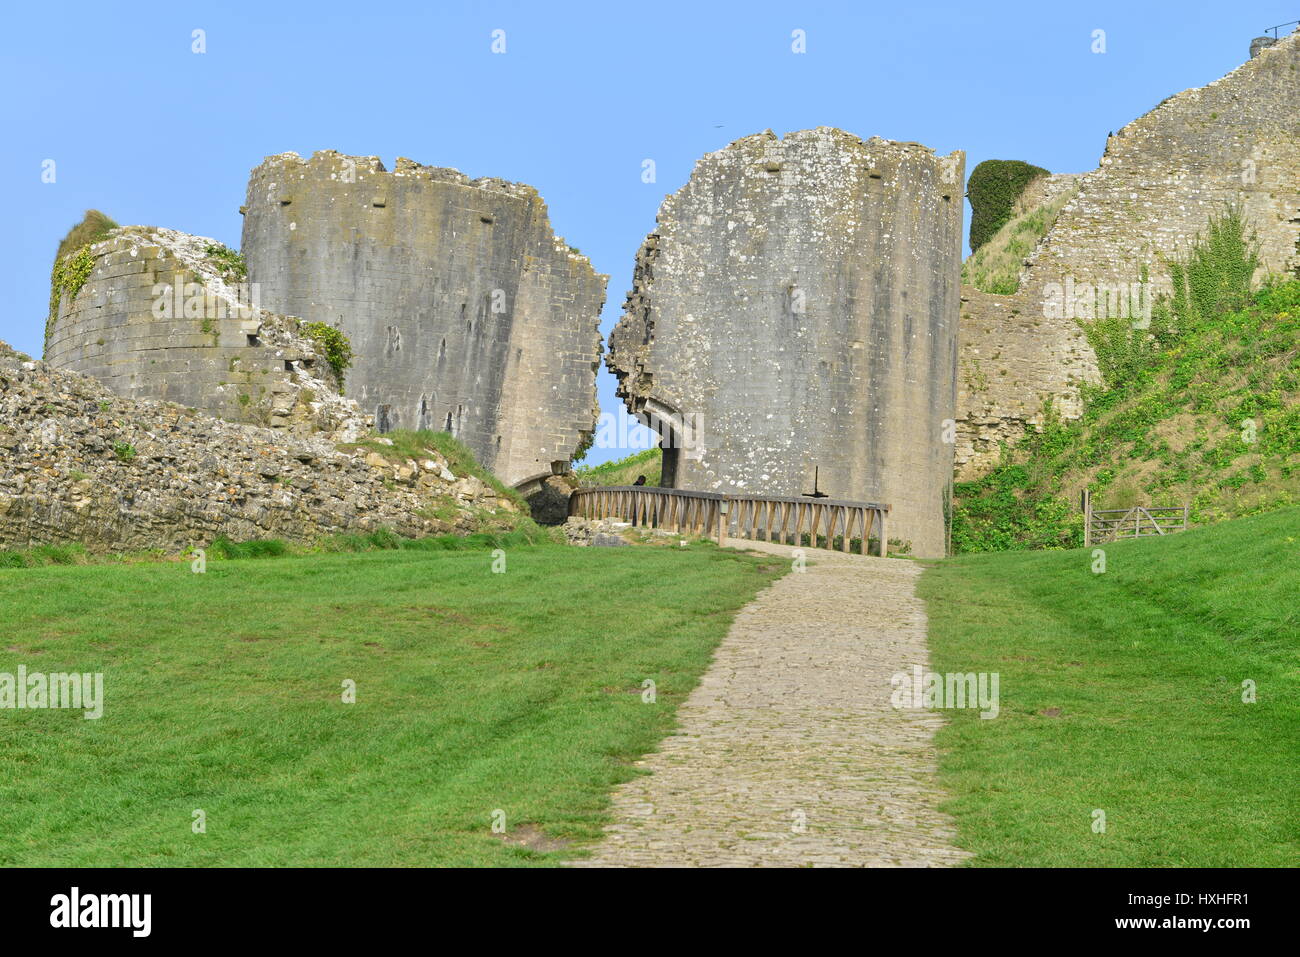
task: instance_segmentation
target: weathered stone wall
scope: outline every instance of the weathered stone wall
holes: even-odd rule
[[[1043,175],[1031,181],[1024,189],[1013,205],[1011,213],[1013,218],[1050,203],[1066,192],[1076,189],[1083,174],[1058,174]]]
[[[240,295],[239,283],[223,281],[219,265],[204,251],[217,241],[154,227],[126,227],[88,248],[94,264],[76,296],[61,295],[47,329],[44,358],[52,366],[92,375],[118,396],[166,400],[234,421],[253,423],[303,433],[325,430],[349,437],[369,428],[359,408],[337,396],[338,380],[315,342],[299,333],[297,320],[256,308],[253,295]]]
[[[1109,138],[1099,169],[1079,177],[1077,194],[1064,206],[1055,223],[1028,258],[1015,296],[990,296],[964,287],[957,459],[960,477],[974,476],[996,461],[999,440],[1017,440],[1028,422],[1039,422],[1045,397],[1068,418],[1080,414],[1079,384],[1098,381],[1096,360],[1074,316],[1050,317],[1045,302],[1070,280],[1079,287],[1150,282],[1152,295],[1168,288],[1168,261],[1183,253],[1225,202],[1239,202],[1259,237],[1265,270],[1281,273],[1296,268],[1300,221],[1300,128],[1300,35],[1292,35],[1267,48],[1230,74],[1206,86],[1174,95]]]
[[[221,535],[235,541],[274,538],[307,544],[333,533],[388,529],[409,537],[477,530],[485,515],[512,521],[518,507],[472,475],[453,475],[446,460],[433,449],[418,460],[392,461],[370,450],[342,448],[322,437],[229,422],[170,403],[120,398],[95,379],[28,359],[0,342],[0,548],[78,542],[91,550],[156,549],[174,553],[188,546],[205,546]]]
[[[473,180],[454,170],[428,167],[400,158],[390,173],[376,157],[351,157],[324,150],[305,161],[292,152],[270,157],[252,171],[248,187],[242,249],[266,307],[343,329],[357,354],[347,388],[381,428],[445,429],[467,444],[483,464],[511,485],[550,471],[554,462],[566,463],[596,421],[595,373],[600,355],[599,317],[607,277],[594,273],[589,261],[553,235],[544,203],[533,188],[494,179]]]
[[[915,555],[939,555],[944,549],[943,495],[952,472],[952,444],[943,442],[944,422],[953,416],[959,291],[963,154],[940,157],[921,145],[862,139],[839,130],[820,128],[776,137],[771,131],[747,137],[699,160],[687,185],[666,200],[640,253],[623,317],[610,337],[608,367],[620,378],[619,392],[633,413],[677,414],[704,426],[697,447],[683,450],[665,463],[666,484],[688,489],[793,496],[812,490],[818,468],[820,489],[836,498],[891,504],[890,537],[910,542]]]

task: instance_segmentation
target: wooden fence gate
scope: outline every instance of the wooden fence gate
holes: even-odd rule
[[[1136,506],[1125,509],[1095,509],[1091,507],[1091,495],[1085,490],[1082,500],[1085,519],[1084,534],[1084,547],[1125,538],[1134,538],[1168,534],[1188,529],[1189,524],[1189,506]]]

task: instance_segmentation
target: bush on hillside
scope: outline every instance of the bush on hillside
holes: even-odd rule
[[[970,247],[973,253],[991,239],[1011,218],[1014,205],[1028,184],[1039,177],[1050,175],[1048,170],[1017,160],[986,160],[977,165],[968,179],[966,194],[971,206]]]

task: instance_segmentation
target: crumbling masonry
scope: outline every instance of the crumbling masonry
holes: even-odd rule
[[[1030,423],[1039,423],[1046,398],[1065,419],[1080,415],[1080,385],[1099,380],[1096,360],[1075,314],[1047,307],[1067,284],[1080,289],[1150,282],[1152,296],[1168,287],[1168,261],[1182,253],[1224,203],[1239,203],[1259,237],[1264,271],[1287,273],[1296,268],[1300,221],[1300,138],[1296,115],[1300,99],[1300,33],[1257,48],[1252,59],[1218,81],[1174,95],[1108,138],[1099,168],[1077,178],[1077,192],[1024,263],[1017,294],[1000,297],[963,286],[956,460],[961,478],[976,476],[997,460],[1000,442],[1015,443]]]
[[[611,335],[607,363],[631,412],[661,423],[681,423],[688,447],[665,452],[665,484],[697,490],[797,496],[817,488],[835,498],[890,504],[890,537],[909,543],[914,554],[933,556],[944,552],[944,495],[952,473],[952,437],[962,223],[963,153],[942,157],[917,144],[862,139],[836,129],[821,128],[776,137],[771,131],[744,138],[699,160],[688,184],[661,205],[656,228],[641,248],[624,316]]]
[[[376,157],[353,157],[322,150],[306,161],[292,152],[269,157],[250,174],[241,252],[268,308],[339,328],[349,337],[356,359],[347,381],[348,394],[375,418],[377,427],[444,430],[465,442],[483,464],[511,485],[567,468],[571,457],[594,432],[597,413],[595,375],[600,353],[599,317],[607,277],[594,272],[588,259],[553,235],[543,200],[533,188],[496,179],[472,179],[454,170],[429,167],[401,158],[390,173]]]
[[[339,380],[316,341],[302,333],[298,321],[257,308],[255,297],[208,252],[222,247],[214,240],[162,228],[124,226],[85,250],[89,272],[77,290],[59,293],[47,326],[44,357],[49,366],[91,375],[120,397],[164,400],[236,422],[251,423],[300,434],[327,432],[347,441],[370,429],[357,407],[338,396]]]

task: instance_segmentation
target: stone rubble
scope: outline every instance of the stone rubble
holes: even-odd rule
[[[589,519],[578,516],[568,517],[563,526],[563,533],[568,544],[580,547],[594,546],[599,547],[618,547],[631,544],[642,544],[670,539],[682,539],[681,535],[671,530],[656,528],[635,527],[629,522],[611,518]]]
[[[387,529],[408,537],[475,531],[484,518],[510,522],[520,509],[477,477],[453,475],[445,458],[430,448],[422,459],[395,462],[367,448],[351,450],[322,435],[294,435],[281,430],[227,422],[172,403],[119,398],[94,379],[31,360],[0,342],[0,547],[21,548],[38,544],[80,542],[92,551],[158,549],[174,553],[190,546],[205,546],[221,535],[233,541],[275,538],[306,545],[330,534]]]

